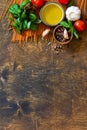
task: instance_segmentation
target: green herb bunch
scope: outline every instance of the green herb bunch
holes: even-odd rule
[[[26,30],[30,29],[34,31],[36,31],[38,27],[38,25],[41,21],[37,16],[35,13],[36,12],[32,9],[31,8],[31,0],[24,0],[20,5],[16,4],[16,3],[11,5],[11,7],[9,9],[10,14],[11,12],[12,18],[11,17],[9,18],[11,22],[10,26],[13,26],[19,34],[22,33],[22,30]]]
[[[73,25],[73,23],[69,20],[65,21],[61,21],[60,24],[62,26],[69,29],[74,35],[76,38],[77,40],[79,37],[79,36],[76,30]]]

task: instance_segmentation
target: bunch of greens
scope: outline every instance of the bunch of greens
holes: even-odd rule
[[[26,30],[31,29],[35,31],[37,30],[38,26],[38,25],[41,21],[40,20],[35,13],[34,10],[31,9],[30,4],[31,4],[31,0],[24,0],[20,5],[16,4],[12,4],[10,8],[9,7],[9,12],[10,12],[13,18],[9,18],[11,22],[10,26],[13,26],[19,34],[20,33],[22,32],[22,30]]]
[[[76,30],[73,26],[72,22],[68,20],[69,21],[61,21],[60,24],[62,26],[69,29],[74,35],[76,38],[77,40],[79,37],[79,36]]]

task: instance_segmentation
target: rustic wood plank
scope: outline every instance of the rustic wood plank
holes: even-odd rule
[[[0,130],[13,130],[15,129],[20,130],[24,130],[26,127],[26,130],[82,130],[87,130],[87,71],[87,40],[86,35],[87,37],[87,31],[81,34],[81,39],[77,41],[77,40],[73,39],[73,41],[68,45],[62,46],[62,48],[58,49],[58,52],[55,51],[55,43],[53,43],[49,46],[47,45],[47,41],[41,41],[37,44],[33,43],[27,43],[25,46],[21,47],[16,43],[15,44],[11,43],[11,32],[8,32],[8,25],[5,18],[0,24]],[[2,75],[3,76],[5,80],[2,79]]]

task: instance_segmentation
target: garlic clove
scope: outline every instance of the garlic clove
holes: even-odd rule
[[[42,34],[42,39],[47,35],[49,34],[50,30],[51,29],[47,29],[43,31]]]
[[[64,30],[63,36],[65,39],[69,39],[68,31],[65,29]]]

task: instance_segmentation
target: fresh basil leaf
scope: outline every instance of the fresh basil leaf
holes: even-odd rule
[[[20,28],[17,27],[15,28],[18,33],[21,34],[21,32]]]
[[[65,21],[61,21],[60,24],[60,25],[64,27],[69,28],[69,24]]]
[[[10,14],[11,13],[15,13],[16,14],[17,13],[21,13],[20,6],[17,4],[12,4],[10,8],[9,9]]]
[[[37,18],[37,19],[33,22],[38,24],[41,23],[41,20]]]
[[[71,21],[69,20],[68,19],[68,24],[71,29],[73,26]]]
[[[26,19],[27,15],[26,17],[26,10],[24,10],[21,14],[21,20]]]
[[[20,18],[19,18],[15,20],[16,25],[20,25],[21,23],[21,22]]]
[[[32,13],[29,13],[29,17],[30,21],[35,21],[37,18],[36,14]]]
[[[75,39],[79,39],[79,35],[75,32],[74,31],[74,36],[77,38]]]
[[[72,26],[70,29],[72,33],[73,33],[77,40],[79,37],[79,36],[75,28]]]
[[[21,9],[28,5],[31,1],[32,0],[24,0],[20,5],[20,7]]]
[[[12,26],[15,28],[16,32],[18,32],[20,35],[21,31],[19,27],[18,27],[16,23],[12,24],[9,25]]]
[[[37,24],[33,23],[31,23],[30,28],[31,29],[34,31],[36,31],[38,27]]]
[[[69,8],[70,6],[74,5],[74,0],[70,0],[69,4],[68,5]]]
[[[74,27],[73,29],[73,33],[77,40],[78,38],[79,40],[79,36],[76,30],[75,29]]]
[[[23,29],[26,30],[27,30],[27,24],[28,24],[27,20],[24,20],[23,23]]]
[[[17,20],[16,18],[14,25],[15,23],[15,28],[19,29],[21,31],[23,27],[22,28],[22,23],[19,17]]]
[[[70,29],[73,34],[74,32],[74,30],[72,26]]]
[[[18,18],[20,16],[21,10],[19,5],[17,4],[12,4],[10,8],[9,9],[10,14],[11,13],[14,18]]]
[[[31,23],[31,22],[30,20],[27,24],[27,29],[30,29]]]

